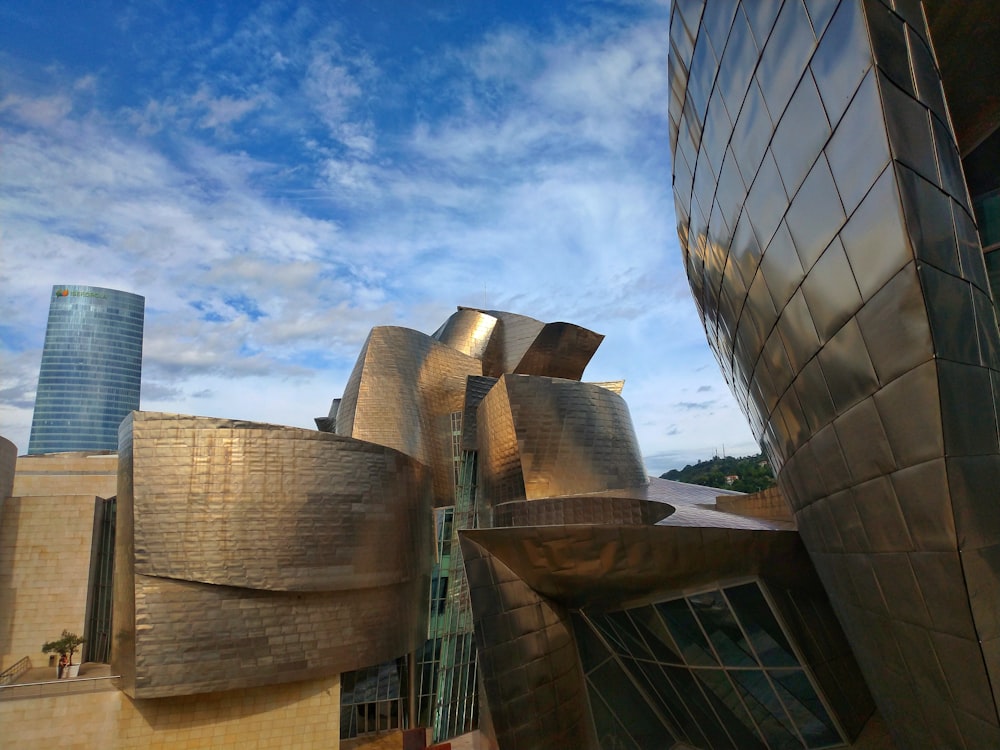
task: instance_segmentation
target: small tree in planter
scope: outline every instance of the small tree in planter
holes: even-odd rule
[[[45,643],[42,648],[42,653],[57,653],[68,658],[67,668],[74,666],[73,659],[74,655],[79,648],[85,641],[85,639],[65,629],[60,638],[50,642]]]

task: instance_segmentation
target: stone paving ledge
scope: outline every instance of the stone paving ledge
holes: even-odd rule
[[[30,669],[20,676],[16,681],[0,687],[0,700],[93,692],[102,690],[117,689],[117,675],[112,675],[110,665],[103,663],[85,663],[81,665],[79,675],[75,678],[56,679],[57,669],[53,667],[38,667]]]
[[[30,669],[20,676],[13,684],[52,682],[57,682],[57,668],[45,666]],[[87,662],[80,665],[79,676],[73,679],[104,677],[111,677],[110,665],[106,663]]]

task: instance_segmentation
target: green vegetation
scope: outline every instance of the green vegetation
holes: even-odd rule
[[[42,647],[42,653],[57,653],[68,657],[69,664],[73,664],[73,656],[81,645],[85,643],[85,639],[65,629],[60,638],[54,641],[45,643]]]
[[[749,493],[775,486],[775,480],[770,466],[763,454],[740,457],[717,457],[686,466],[680,470],[672,470],[660,475],[665,479]],[[726,477],[738,477],[731,484],[727,484]]]

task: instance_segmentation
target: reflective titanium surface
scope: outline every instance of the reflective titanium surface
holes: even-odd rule
[[[680,740],[701,747],[816,747],[844,745],[844,733],[854,737],[872,714],[871,699],[791,522],[747,517],[719,511],[714,499],[724,491],[646,478],[627,408],[615,389],[557,378],[504,374],[498,378],[471,378],[465,408],[467,425],[473,413],[476,430],[463,429],[462,447],[477,451],[479,528],[459,531],[474,621],[480,670],[493,739],[502,750],[521,750],[560,747],[664,747]],[[653,664],[654,675],[622,667],[622,657],[587,660],[594,650],[573,622],[636,603],[668,599],[691,587],[748,577],[779,581],[783,608],[795,624],[795,639],[810,644],[773,674],[753,660],[733,679],[718,667],[696,676],[687,664],[671,667],[672,676]],[[693,708],[668,692],[702,683],[716,687]],[[736,701],[732,715],[710,705]],[[829,696],[824,704],[816,685]]]
[[[476,670],[468,590],[456,533],[477,523],[475,409],[498,380],[482,376],[484,358],[501,376],[503,367],[541,374],[582,372],[602,336],[569,324],[545,324],[520,315],[460,309],[435,336],[390,326],[372,330],[341,400],[336,400],[327,419],[334,432],[315,432],[228,420],[136,412],[121,428],[114,663],[129,694],[142,699],[300,680],[337,670],[365,682],[404,655],[418,652],[415,701],[420,720],[433,724],[437,740],[470,731],[477,719]],[[381,728],[383,711],[391,725],[410,721],[406,692],[398,681],[372,699],[354,689],[345,693],[344,731],[348,736]],[[611,390],[588,385],[600,399],[621,401]],[[435,513],[440,527],[432,538]]]
[[[415,722],[433,726],[436,741],[479,727],[501,750],[659,746],[677,741],[709,747],[822,747],[855,736],[873,712],[871,699],[793,525],[783,514],[742,515],[738,493],[647,478],[619,383],[589,384],[548,374],[582,369],[597,334],[508,314],[462,310],[434,337],[401,328],[373,329],[334,416],[336,434],[228,420],[135,412],[121,426],[113,664],[130,696],[145,699],[284,682],[343,672],[342,735],[350,737]],[[671,662],[647,640],[648,652],[623,651],[609,639],[605,620],[666,608],[679,601],[695,614],[715,663]],[[497,363],[542,373],[486,375]],[[742,649],[747,663],[728,663]],[[485,701],[477,712],[477,684]]]
[[[132,697],[145,698],[205,692],[307,679],[379,663],[415,649],[425,637],[425,601],[429,572],[431,484],[427,467],[393,449],[325,433],[228,420],[137,412],[123,422],[120,448],[114,620],[113,668],[123,675],[123,687]]]
[[[675,511],[652,526],[646,519],[603,518],[602,496],[593,497],[590,519],[574,518],[572,525],[538,525],[462,531],[460,535],[467,568],[481,664],[498,744],[501,748],[598,747],[671,747],[676,740],[697,747],[726,748],[844,746],[844,735],[854,737],[872,714],[871,698],[799,538],[787,522],[741,517],[711,508],[717,490],[654,479],[641,493],[651,505],[668,505]],[[702,651],[678,648],[650,613],[676,604],[688,611],[688,623],[704,642]],[[570,737],[561,715],[586,717],[586,732]],[[626,634],[601,630],[607,620],[640,621]],[[569,665],[562,650],[567,631],[572,632],[577,664]],[[723,605],[738,610],[740,626],[723,614]],[[702,592],[692,605],[686,604],[680,592]],[[792,688],[794,696],[784,695],[780,679]],[[761,587],[773,592],[764,605]],[[581,679],[587,691],[576,692]],[[746,658],[737,662],[741,645]]]
[[[799,529],[884,717],[899,747],[1000,747],[995,685],[1000,685],[1000,565],[1000,532],[997,404],[1000,391],[1000,335],[931,40],[918,3],[870,0],[677,3],[671,9],[670,110],[676,214],[687,273],[710,345],[793,506]]]

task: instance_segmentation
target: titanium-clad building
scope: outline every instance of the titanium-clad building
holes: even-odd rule
[[[116,450],[118,446],[118,426],[129,413],[139,408],[144,316],[144,297],[130,293],[97,287],[70,285],[53,287],[28,449],[29,455],[71,451]]]
[[[483,747],[517,750],[563,747],[848,747],[873,719],[872,698],[787,512],[752,513],[733,492],[725,509],[715,502],[723,491],[648,478],[620,384],[579,381],[602,336],[572,324],[542,322],[510,313],[460,308],[433,336],[394,326],[372,330],[333,416],[321,423],[334,434],[236,421],[136,412],[121,427],[112,666],[125,692],[143,706],[192,694],[249,690],[340,675],[340,739],[363,743],[387,731],[423,725],[440,741],[480,728]]]
[[[999,15],[995,3],[898,0],[677,1],[672,8],[670,34],[670,123],[676,217],[688,277],[711,349],[776,471],[803,540],[889,730],[899,748],[1000,748],[1000,494],[1000,341],[994,304],[1000,197],[1000,97],[997,90]]]
[[[547,421],[580,416],[578,430],[537,432],[538,474],[526,467],[532,498],[642,484],[645,478],[626,406],[614,389],[576,382],[603,337],[573,324],[543,322],[511,313],[460,308],[435,335],[398,327],[375,327],[364,345],[342,395],[318,432],[238,421],[136,412],[121,424],[112,665],[128,694],[140,701],[309,680],[341,674],[341,739],[422,724],[441,740],[471,731],[478,725],[480,708],[473,618],[458,532],[518,512],[520,464],[492,468],[483,480],[477,467],[477,446],[496,446],[488,465],[511,453],[514,425],[503,421],[515,402]],[[622,507],[647,521],[667,513],[640,513],[641,500],[628,497]],[[576,443],[608,445],[615,436],[614,452],[593,455]],[[497,440],[476,437],[477,413],[479,430],[497,434]],[[479,484],[486,486],[490,504],[480,501]]]
[[[586,383],[579,379],[603,337],[584,328],[497,311],[460,308],[434,335],[392,326],[372,329],[341,397],[316,431],[216,418],[133,412],[120,425],[117,501],[109,501],[101,538],[114,544],[110,674],[127,697],[102,702],[98,714],[126,748],[193,736],[243,736],[234,717],[254,718],[263,695],[282,695],[267,733],[295,734],[302,747],[382,746],[403,728],[427,727],[437,742],[478,730],[482,750],[544,750],[548,748],[889,748],[866,682],[781,496],[759,498],[647,477],[620,382]]]

